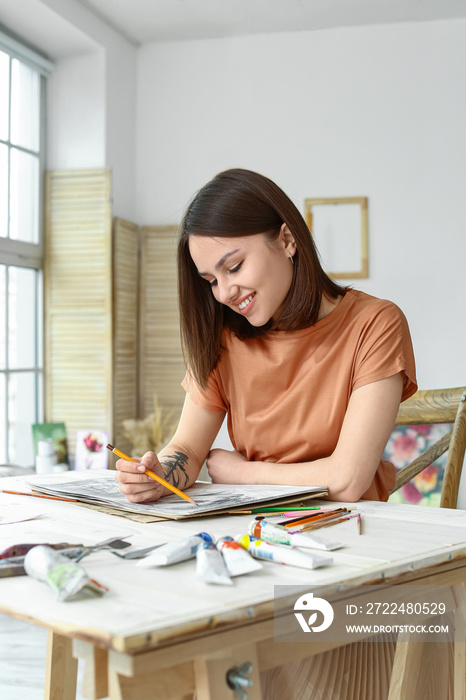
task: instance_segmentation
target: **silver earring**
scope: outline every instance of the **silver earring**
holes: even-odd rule
[[[290,260],[293,265],[294,265],[294,263],[293,256],[289,255]]]

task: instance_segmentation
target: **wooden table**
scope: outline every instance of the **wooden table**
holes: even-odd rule
[[[333,552],[334,565],[310,571],[267,563],[261,571],[234,579],[234,586],[210,586],[195,578],[195,562],[191,561],[160,569],[141,569],[106,552],[95,553],[82,562],[89,574],[111,590],[102,598],[57,603],[49,586],[25,576],[0,579],[0,612],[48,628],[46,700],[71,700],[76,694],[76,658],[86,659],[84,696],[97,699],[109,696],[113,700],[188,700],[196,688],[198,700],[227,700],[235,697],[225,680],[226,671],[247,661],[253,664],[248,700],[261,699],[259,672],[299,658],[307,657],[348,642],[320,643],[316,634],[310,642],[274,642],[274,586],[280,586],[280,614],[289,613],[297,596],[288,594],[286,586],[298,586],[323,597],[332,595],[338,606],[354,599],[355,590],[364,593],[366,584],[393,584],[395,598],[397,585],[408,583],[452,586],[452,605],[455,609],[454,699],[466,700],[466,602],[463,589],[466,582],[466,511],[362,502],[358,506],[363,514],[363,534],[358,536],[355,519],[322,532],[347,542],[347,547]],[[0,549],[18,542],[64,541],[94,543],[112,535],[131,536],[131,542],[137,547],[174,540],[204,530],[219,536],[243,533],[252,516],[223,516],[184,521],[143,524],[69,503],[0,493],[0,513],[5,520],[43,513],[40,519],[0,525]],[[417,698],[418,681],[432,644],[409,643],[410,635],[399,637],[388,699]],[[14,482],[1,481],[0,488],[13,488]],[[352,585],[350,594],[340,585]]]

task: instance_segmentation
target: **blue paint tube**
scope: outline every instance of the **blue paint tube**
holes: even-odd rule
[[[196,554],[196,577],[208,583],[226,585],[233,585],[221,553],[212,542],[203,542],[198,548]]]
[[[135,565],[145,568],[164,566],[187,560],[195,557],[198,547],[204,542],[214,542],[213,536],[206,532],[202,532],[193,536],[174,542],[168,543],[160,547],[148,556],[138,561]]]

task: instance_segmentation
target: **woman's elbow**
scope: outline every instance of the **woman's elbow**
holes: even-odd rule
[[[378,466],[378,460],[375,464],[372,459],[365,461],[358,458],[352,459],[345,455],[343,456],[336,450],[329,461],[329,478],[328,483],[329,499],[335,501],[349,502],[354,503],[360,500],[370,487]]]
[[[347,488],[339,490],[329,490],[329,498],[334,501],[338,501],[345,502],[354,503],[358,502],[361,498],[365,490],[359,489],[352,486],[348,486]]]
[[[359,501],[363,496],[365,492],[369,489],[371,482],[371,478],[370,480],[359,478],[353,478],[341,482],[333,488],[329,487],[329,497],[331,500],[354,503]]]

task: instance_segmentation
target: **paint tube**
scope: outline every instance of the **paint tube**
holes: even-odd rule
[[[138,561],[135,565],[145,568],[169,565],[190,559],[195,557],[198,547],[204,542],[214,542],[213,536],[205,532],[201,532],[196,535],[174,542],[168,543],[160,547],[148,556]]]
[[[225,562],[229,575],[233,577],[245,574],[262,568],[260,562],[252,558],[248,552],[230,536],[220,537],[215,546],[220,550]]]
[[[251,535],[246,534],[239,537],[238,542],[242,546],[255,558],[307,569],[314,569],[333,562],[332,558],[303,552],[291,547],[280,547],[261,540]]]
[[[326,538],[309,533],[291,533],[282,527],[269,522],[265,520],[255,521],[250,522],[249,531],[250,534],[267,542],[275,544],[290,545],[299,547],[329,551],[343,547],[343,543],[327,540]]]
[[[208,583],[228,585],[233,585],[221,553],[216,547],[214,543],[205,541],[201,543],[198,548],[196,554],[196,577]]]
[[[54,591],[58,601],[63,602],[68,600],[84,590],[101,596],[107,589],[95,581],[91,580],[84,569],[57,551],[45,545],[38,545],[30,550],[24,557],[24,569],[28,575],[40,581],[46,582]]]

